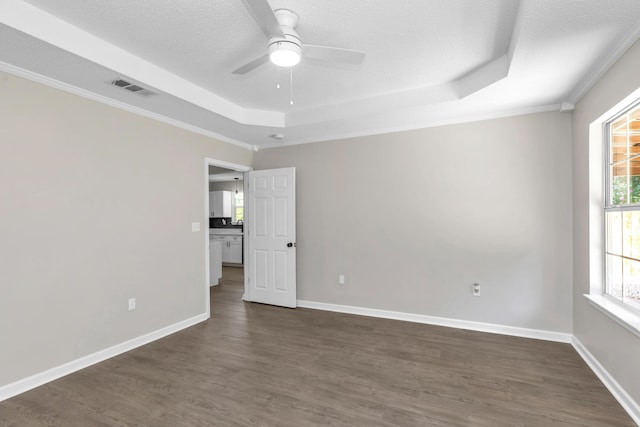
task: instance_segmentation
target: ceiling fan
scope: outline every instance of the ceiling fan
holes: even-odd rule
[[[268,37],[267,53],[243,65],[232,72],[234,74],[243,75],[270,61],[279,67],[290,67],[296,65],[300,60],[302,56],[324,61],[351,64],[360,64],[366,55],[364,52],[334,47],[303,44],[298,34],[295,30],[299,19],[296,13],[287,9],[278,9],[273,11],[267,0],[245,0],[251,11],[256,21]]]

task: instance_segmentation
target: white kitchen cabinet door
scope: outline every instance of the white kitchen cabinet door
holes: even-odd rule
[[[209,247],[210,251],[210,286],[214,286],[219,284],[219,280],[222,275],[222,249],[223,243],[220,239],[210,238],[210,243]]]
[[[232,217],[231,213],[232,209],[231,202],[232,198],[231,196],[231,192],[227,191],[211,191],[209,198],[209,208],[211,217]]]
[[[229,263],[242,264],[242,236],[224,236],[222,243],[222,262]]]
[[[234,240],[229,240],[229,255],[230,263],[242,264],[242,242],[241,237],[233,237]]]

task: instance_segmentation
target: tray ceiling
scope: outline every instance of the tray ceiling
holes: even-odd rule
[[[269,63],[243,76],[233,75],[230,71],[266,52],[266,38],[243,1],[170,0],[143,2],[124,0],[4,0],[0,6],[0,68],[110,103],[251,148],[259,148],[369,134],[527,112],[569,109],[585,91],[640,35],[640,2],[633,0],[600,1],[514,0],[408,0],[404,2],[280,0],[269,0],[271,7],[292,9],[301,17],[297,30],[304,43],[337,46],[367,52],[361,65],[337,65],[306,59],[289,71]],[[146,97],[109,84],[118,77],[155,93]],[[281,140],[270,137],[281,133]]]

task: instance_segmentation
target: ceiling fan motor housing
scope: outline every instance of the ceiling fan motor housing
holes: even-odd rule
[[[279,37],[273,37],[269,38],[268,45],[268,51],[270,55],[274,52],[278,50],[289,50],[295,52],[299,55],[301,55],[302,49],[302,44],[295,31],[291,30],[293,34],[285,33],[285,38]]]
[[[279,9],[273,12],[276,16],[284,34],[284,37],[276,36],[270,37],[268,41],[268,52],[272,62],[280,66],[286,67],[295,65],[299,62],[302,52],[302,43],[298,34],[294,29],[298,23],[298,14],[287,9]]]

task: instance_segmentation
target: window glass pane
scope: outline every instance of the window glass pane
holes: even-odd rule
[[[640,177],[634,176],[627,176],[625,171],[619,173],[622,175],[614,176],[612,178],[611,193],[611,205],[622,205],[627,204],[640,203]],[[621,167],[625,169],[628,162],[626,162]]]
[[[605,216],[606,220],[606,252],[621,255],[623,254],[622,249],[622,212],[606,212]]]
[[[243,193],[239,193],[235,195],[235,210],[234,215],[235,221],[243,221],[243,208],[244,204]]]
[[[623,273],[622,258],[614,255],[606,255],[606,266],[607,284],[606,293],[618,299],[622,300],[623,280]]]
[[[623,301],[627,303],[633,303],[637,304],[640,303],[640,262],[626,259],[623,259],[623,287],[622,292],[624,296]]]
[[[615,205],[640,203],[640,107],[636,107],[609,124],[609,157],[610,161],[609,176],[609,204]]]
[[[624,302],[640,310],[640,285],[637,283],[632,283],[624,285]]]
[[[619,175],[615,176],[616,171],[611,171],[615,175],[611,179],[611,204],[616,205],[633,204],[640,203],[640,176],[628,176],[626,170],[627,166],[631,164],[631,162],[624,162],[620,167]],[[636,160],[640,161],[640,157]]]
[[[633,258],[640,259],[640,211],[625,211],[622,216],[622,231],[623,235],[622,242],[623,247],[622,250],[622,255]]]

